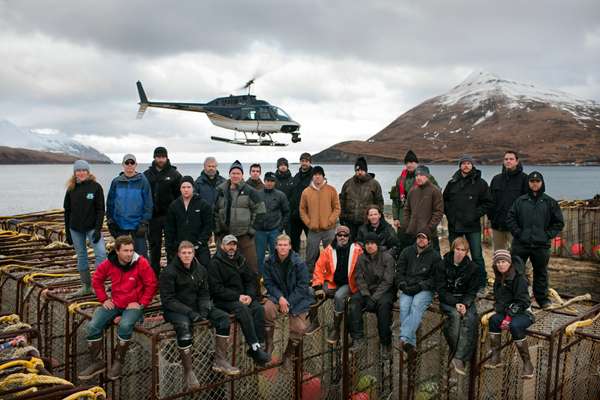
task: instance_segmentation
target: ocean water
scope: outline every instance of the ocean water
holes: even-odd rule
[[[0,165],[0,215],[10,215],[62,207],[66,182],[72,173],[72,165]],[[573,166],[525,166],[525,172],[537,170],[544,175],[547,193],[557,199],[589,199],[600,192],[600,166],[577,167]],[[381,165],[369,165],[369,172],[374,172],[382,187],[386,204],[390,204],[389,191],[402,169],[402,165]],[[321,164],[324,168],[328,182],[340,190],[345,180],[353,175],[353,164]],[[107,194],[111,181],[121,170],[119,163],[110,165],[92,165],[92,171],[96,176]],[[457,169],[456,165],[431,165],[429,169],[440,185],[444,186]],[[178,170],[184,175],[192,175],[195,179],[202,170],[202,164],[177,164]],[[494,175],[500,172],[500,166],[480,166],[483,178],[489,183]],[[263,163],[263,173],[275,170],[275,163]],[[229,163],[220,165],[221,174],[227,175]],[[294,174],[300,167],[296,164],[291,164],[290,168]],[[148,168],[148,164],[140,164],[138,170],[143,171]],[[244,164],[246,175],[248,175],[249,164]]]

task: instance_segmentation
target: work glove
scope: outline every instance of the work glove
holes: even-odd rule
[[[511,303],[508,307],[506,311],[507,315],[511,316],[512,317],[518,314],[523,311],[521,305],[517,303]]]
[[[403,292],[405,292],[405,290],[407,287],[408,286],[406,281],[402,280],[400,280],[397,285],[399,289]]]
[[[65,242],[70,245],[73,245],[73,242],[71,234],[69,229],[67,228],[65,231]]]
[[[409,296],[413,296],[420,292],[422,290],[420,284],[416,283],[416,284],[408,285],[404,288],[406,289],[402,291]]]
[[[204,320],[208,319],[208,317],[211,307],[212,309],[212,304],[210,300],[201,300],[198,305],[199,311],[198,311],[202,319]]]
[[[95,230],[92,238],[92,242],[95,244],[98,243],[101,237],[101,231],[99,230]]]
[[[144,222],[142,222],[138,227],[135,234],[136,234],[137,237],[145,237],[148,228],[148,224]]]
[[[321,301],[325,299],[326,298],[326,294],[322,287],[323,286],[318,285],[313,287],[315,299],[319,301]]]
[[[190,312],[189,316],[192,322],[194,322],[194,323],[202,320],[203,319],[201,314],[197,312],[193,311],[191,312]]]
[[[365,310],[370,311],[375,311],[377,306],[375,301],[369,296],[364,298],[365,308]]]
[[[117,225],[114,221],[110,220],[107,220],[107,226],[110,233],[113,238],[115,238],[118,236],[118,232],[119,230]]]
[[[506,315],[504,319],[502,321],[500,325],[500,329],[503,330],[509,330],[511,321],[512,321],[512,317],[508,315]]]

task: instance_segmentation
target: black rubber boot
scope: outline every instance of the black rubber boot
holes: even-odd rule
[[[103,344],[103,340],[97,340],[95,341],[88,341],[88,348],[89,358],[90,362],[87,368],[86,368],[78,374],[78,379],[83,380],[89,380],[102,373],[106,372],[106,365],[104,361],[100,355],[102,348]]]

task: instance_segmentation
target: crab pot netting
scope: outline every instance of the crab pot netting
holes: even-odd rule
[[[559,236],[560,240],[554,240],[552,248],[553,254],[559,256],[590,260],[600,260],[600,207],[572,206],[560,206],[563,214],[565,225]]]

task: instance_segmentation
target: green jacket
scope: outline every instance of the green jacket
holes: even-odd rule
[[[237,190],[230,190],[231,181],[227,180],[217,187],[217,196],[214,209],[215,227],[215,233],[222,235],[231,234],[238,236],[248,234],[253,236],[255,233],[254,224],[257,214],[262,214],[266,212],[265,205],[257,191],[249,185],[242,181],[238,186]]]

